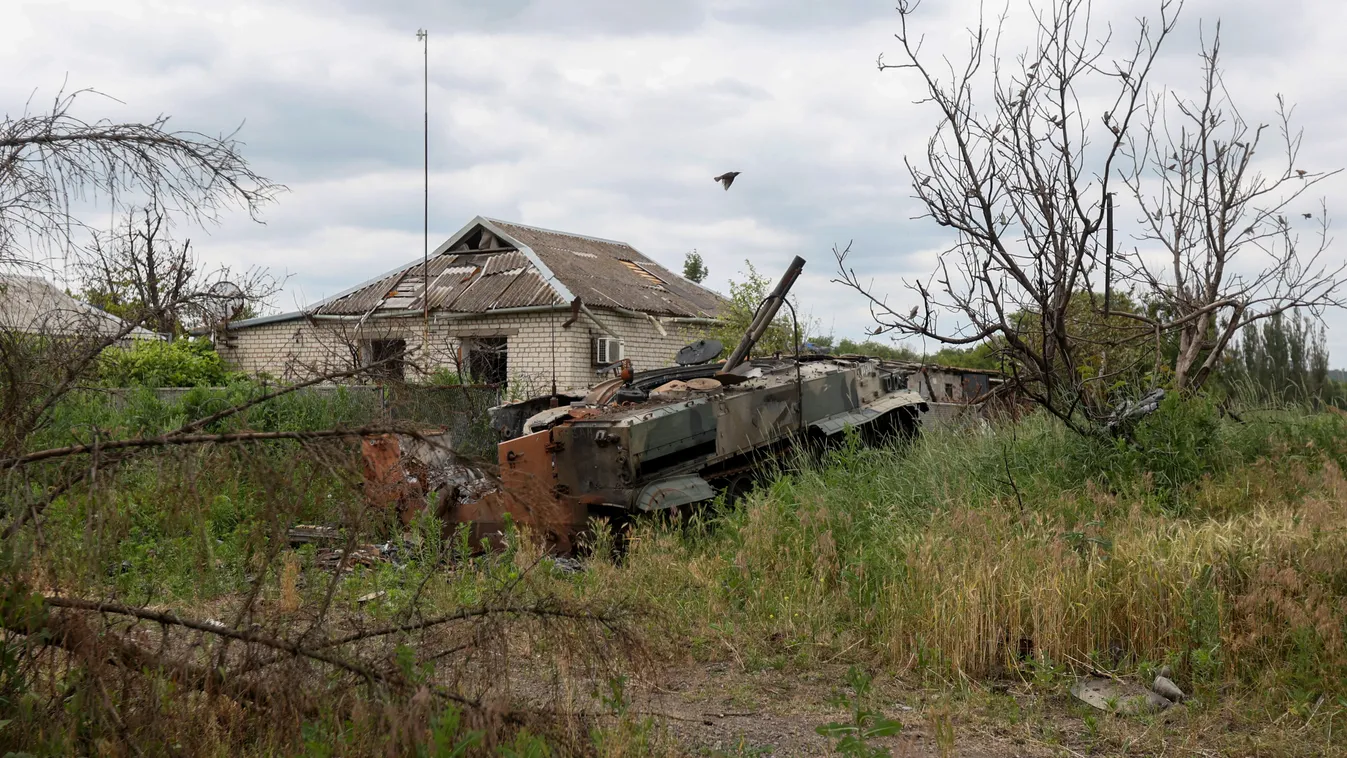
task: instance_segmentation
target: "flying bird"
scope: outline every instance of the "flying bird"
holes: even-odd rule
[[[722,183],[725,190],[729,189],[734,180],[741,172],[737,171],[730,171],[715,177],[713,180]]]
[[[1313,214],[1311,213],[1303,213],[1302,216],[1306,219],[1311,219],[1313,218]]]
[[[917,315],[919,311],[919,307],[914,305],[910,312],[909,316],[909,320],[914,319]]]

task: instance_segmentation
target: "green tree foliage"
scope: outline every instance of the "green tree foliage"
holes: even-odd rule
[[[695,283],[702,283],[708,275],[709,271],[699,253],[695,249],[686,254],[683,269],[683,276],[687,279]]]
[[[128,348],[114,347],[105,349],[99,360],[99,377],[103,383],[112,386],[183,387],[220,386],[229,382],[232,375],[210,342],[202,339],[182,339],[171,341],[148,340],[138,341]]]
[[[758,272],[751,262],[745,260],[744,282],[729,280],[729,300],[722,310],[719,322],[706,331],[705,336],[719,340],[724,344],[726,356],[736,347],[747,331],[759,306],[771,291],[774,282]],[[782,307],[753,350],[754,355],[767,355],[778,352],[793,353],[795,342],[794,329],[789,308]],[[809,330],[807,323],[803,319],[799,325],[802,340]]]
[[[867,355],[890,360],[911,361],[920,361],[920,356],[910,349],[896,345],[883,343],[869,339],[859,342],[843,337],[831,351],[838,355],[852,354]]]
[[[1000,358],[993,342],[988,341],[966,348],[946,347],[935,353],[923,355],[901,345],[881,342],[871,339],[858,341],[847,338],[836,340],[831,336],[812,336],[806,341],[835,355],[864,355],[889,360],[925,363],[964,368],[990,369],[994,370],[1000,368]]]
[[[967,348],[946,347],[927,357],[926,362],[938,365],[965,368],[996,370],[1001,368],[1001,352],[994,341],[988,340]]]
[[[1258,324],[1246,326],[1226,362],[1227,383],[1236,389],[1253,393],[1258,399],[1291,402],[1319,400],[1341,406],[1346,394],[1344,386],[1330,379],[1324,327],[1306,316],[1279,314]]]

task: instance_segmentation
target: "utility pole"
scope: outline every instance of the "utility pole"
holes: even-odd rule
[[[430,348],[428,307],[430,281],[428,267],[429,240],[428,235],[428,141],[429,137],[428,126],[428,29],[417,29],[417,39],[423,42],[423,199],[423,343],[423,360],[428,361]]]

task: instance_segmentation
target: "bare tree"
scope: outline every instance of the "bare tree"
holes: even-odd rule
[[[194,132],[168,131],[168,117],[161,116],[148,123],[118,123],[106,120],[87,121],[73,112],[77,103],[98,93],[87,90],[58,94],[49,110],[0,120],[0,265],[37,266],[50,254],[69,255],[89,228],[80,214],[94,203],[115,211],[147,205],[194,223],[215,221],[227,206],[241,207],[254,217],[282,188],[250,169],[233,134],[214,137]],[[210,291],[165,293],[161,287],[157,305],[122,314],[126,322],[110,329],[95,315],[87,315],[88,327],[35,336],[13,325],[0,325],[0,367],[7,379],[0,387],[0,449],[9,452],[49,421],[49,410],[86,377],[103,350],[128,338],[142,323],[208,301]],[[215,277],[197,274],[196,282],[205,284]]]
[[[909,25],[919,4],[905,0],[898,5],[902,62],[878,66],[912,72],[924,91],[918,103],[934,107],[940,118],[921,165],[908,161],[916,196],[928,217],[955,233],[955,242],[926,281],[910,282],[921,303],[910,312],[890,307],[885,296],[873,292],[847,264],[847,250],[836,251],[842,281],[868,297],[880,332],[919,335],[947,345],[966,345],[992,339],[1005,350],[1017,389],[1080,431],[1104,409],[1086,384],[1106,380],[1116,367],[1086,379],[1079,372],[1082,350],[1106,350],[1106,344],[1082,345],[1072,333],[1073,319],[1103,266],[1106,207],[1115,165],[1144,96],[1146,83],[1161,46],[1173,30],[1179,8],[1177,0],[1161,1],[1158,25],[1142,18],[1134,39],[1115,55],[1110,32],[1094,28],[1090,5],[1080,0],[1056,0],[1032,11],[1037,35],[1029,51],[1008,61],[999,47],[1007,16],[971,28],[966,61],[927,62]],[[1099,103],[1104,90],[1102,119],[1086,115],[1087,103]]]
[[[841,281],[869,297],[878,332],[918,335],[952,346],[990,341],[1000,348],[1016,388],[1078,431],[1089,431],[1110,412],[1109,388],[1123,376],[1152,372],[1149,382],[1162,383],[1164,346],[1179,342],[1171,384],[1180,390],[1202,386],[1240,325],[1295,307],[1333,305],[1342,269],[1323,266],[1321,258],[1328,245],[1327,220],[1320,212],[1318,243],[1308,254],[1299,248],[1286,212],[1314,185],[1332,173],[1309,173],[1295,167],[1301,137],[1290,130],[1288,109],[1280,109],[1285,165],[1267,178],[1252,163],[1263,127],[1251,130],[1231,105],[1220,78],[1216,43],[1205,52],[1206,85],[1200,98],[1186,101],[1149,84],[1157,54],[1174,29],[1182,1],[1160,0],[1155,22],[1141,17],[1134,37],[1118,49],[1110,29],[1098,29],[1088,1],[1055,0],[1031,9],[1037,36],[1028,51],[1009,61],[1000,49],[1008,18],[978,19],[963,62],[932,61],[908,27],[918,3],[899,3],[901,63],[878,65],[912,72],[940,119],[921,164],[907,162],[924,215],[954,232],[955,241],[927,280],[908,283],[920,302],[912,311],[892,307],[847,265],[849,249],[836,251]],[[1144,247],[1113,257],[1113,205],[1120,182],[1147,214],[1140,240],[1168,251],[1169,272],[1150,261]],[[1170,99],[1182,125],[1168,133]],[[1258,252],[1264,260],[1250,271],[1241,267]]]
[[[242,156],[234,133],[211,136],[197,132],[169,130],[169,118],[162,115],[147,123],[118,123],[104,119],[88,121],[76,114],[76,106],[99,94],[90,90],[58,93],[49,110],[0,119],[0,263],[33,263],[50,254],[65,254],[80,238],[85,225],[80,218],[81,204],[102,201],[113,209],[153,203],[167,212],[198,223],[215,221],[226,206],[242,207],[253,217],[283,188],[255,172]]]
[[[1341,305],[1344,264],[1329,264],[1323,259],[1331,242],[1326,204],[1306,202],[1311,189],[1341,170],[1311,171],[1299,167],[1302,132],[1291,127],[1292,108],[1278,95],[1275,130],[1267,124],[1250,125],[1233,102],[1225,85],[1220,64],[1220,24],[1210,42],[1202,47],[1203,79],[1197,98],[1184,98],[1163,88],[1149,95],[1138,129],[1128,134],[1128,152],[1133,164],[1122,176],[1142,215],[1138,237],[1143,246],[1120,257],[1125,279],[1144,291],[1154,307],[1150,312],[1130,316],[1159,334],[1174,333],[1178,349],[1172,368],[1175,388],[1200,388],[1213,373],[1230,341],[1247,325],[1302,307],[1318,315],[1323,308]],[[1300,230],[1309,226],[1310,244],[1301,244]],[[1148,260],[1147,250],[1162,252]]]
[[[156,207],[132,209],[122,225],[108,233],[94,233],[91,244],[75,252],[76,269],[83,284],[82,298],[96,306],[128,320],[143,319],[145,327],[163,334],[180,335],[197,326],[210,327],[213,320],[235,318],[240,312],[265,302],[276,292],[278,283],[268,272],[256,269],[235,273],[225,268],[207,269],[196,255],[190,239],[174,240],[164,213]]]

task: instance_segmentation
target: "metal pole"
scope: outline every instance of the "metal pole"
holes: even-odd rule
[[[759,307],[746,334],[726,361],[720,373],[728,373],[741,363],[751,352],[755,344],[770,325],[786,296],[798,277],[805,263],[801,257],[795,256],[787,270],[774,289]]]
[[[428,271],[428,146],[429,133],[428,128],[428,30],[418,29],[417,36],[423,43],[423,197],[423,348],[427,361],[430,349],[428,304],[430,281]]]

